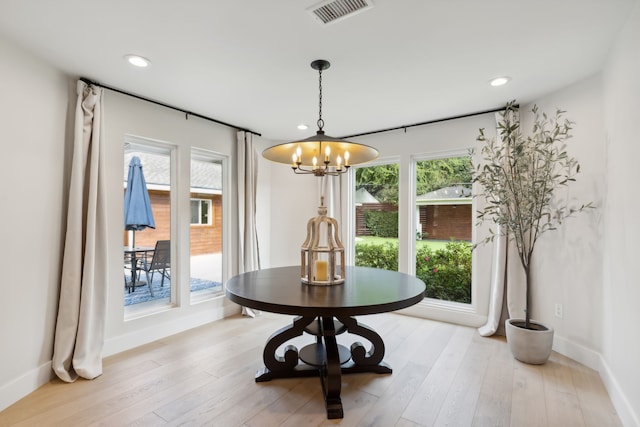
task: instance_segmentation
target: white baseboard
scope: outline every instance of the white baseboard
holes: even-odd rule
[[[137,330],[128,334],[118,336],[105,341],[103,351],[103,357],[110,356],[181,332],[216,321],[240,312],[240,306],[226,304],[225,305],[191,315],[161,323],[157,323],[150,327]]]
[[[477,327],[484,325],[487,320],[487,316],[478,314],[474,312],[473,308],[469,308],[465,305],[452,303],[439,303],[436,301],[426,301],[426,300],[407,308],[397,311],[397,313],[417,317],[462,325],[464,326]]]
[[[628,427],[640,427],[640,414],[636,413],[633,407],[621,389],[618,382],[614,376],[605,360],[601,356],[600,361],[600,366],[598,370],[601,378],[606,388],[623,426]]]
[[[597,352],[593,350],[571,341],[557,334],[554,335],[553,350],[577,362],[594,370],[600,371],[601,355]]]
[[[615,409],[622,423],[626,427],[640,427],[640,417],[634,411],[633,407],[619,386],[618,382],[601,354],[569,340],[563,337],[555,335],[554,338],[553,350],[581,364],[597,371],[611,399]]]
[[[26,373],[20,377],[0,387],[0,412],[47,383],[53,379],[55,375],[52,370],[52,363],[49,361]]]

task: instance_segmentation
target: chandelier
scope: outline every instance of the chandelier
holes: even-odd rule
[[[301,140],[275,145],[263,151],[263,157],[272,161],[290,164],[295,174],[312,174],[319,177],[327,175],[339,175],[346,172],[353,165],[368,162],[378,157],[378,151],[371,147],[329,136],[324,133],[324,121],[322,117],[322,72],[330,67],[330,63],[322,59],[311,62],[311,68],[319,72],[319,111],[317,124],[318,129],[315,135]]]

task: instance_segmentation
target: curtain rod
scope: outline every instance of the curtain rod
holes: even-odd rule
[[[141,100],[178,111],[185,113],[188,120],[189,115],[213,122],[218,124],[233,128],[253,134],[257,136],[262,136],[261,134],[251,130],[215,119],[185,110],[180,108],[147,98],[99,83],[83,77],[79,79],[88,84],[97,86],[122,94]]]
[[[452,120],[465,118],[484,114],[497,112],[506,110],[503,107],[482,111],[454,116],[416,123],[408,125],[400,126],[378,130],[355,134],[340,137],[341,139],[345,139],[369,135],[403,129],[406,131],[407,128],[431,124]],[[515,107],[519,107],[516,104]]]

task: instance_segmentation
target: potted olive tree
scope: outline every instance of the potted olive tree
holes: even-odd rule
[[[498,138],[487,138],[482,128],[477,139],[482,145],[474,173],[474,181],[481,186],[480,195],[485,202],[478,212],[478,225],[490,220],[499,226],[497,232],[492,231],[481,243],[491,242],[499,235],[504,235],[509,242],[514,242],[525,277],[525,307],[524,319],[508,319],[505,325],[508,343],[515,358],[527,363],[544,364],[550,355],[553,341],[553,329],[531,319],[532,258],[536,244],[542,234],[556,229],[567,218],[592,206],[591,203],[570,207],[566,200],[559,200],[555,197],[558,189],[569,185],[580,171],[579,162],[567,154],[566,142],[570,137],[573,123],[564,118],[564,111],[559,110],[551,117],[539,112],[537,106],[532,107],[533,125],[531,135],[525,136],[521,133],[517,107],[514,102],[509,102],[500,116],[498,123]]]

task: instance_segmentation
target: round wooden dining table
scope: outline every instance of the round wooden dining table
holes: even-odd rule
[[[265,345],[263,356],[264,367],[256,373],[256,383],[281,378],[320,376],[328,418],[343,418],[343,409],[340,395],[342,374],[370,372],[384,374],[392,373],[391,367],[383,361],[385,350],[384,341],[376,331],[358,321],[354,316],[389,312],[409,307],[424,299],[425,283],[414,276],[397,272],[366,267],[345,266],[345,283],[337,285],[323,286],[303,284],[301,280],[301,267],[289,266],[253,271],[235,276],[226,282],[226,296],[237,304],[254,309],[295,316],[292,323],[273,333]],[[306,333],[315,337],[315,341],[300,350],[290,344],[285,346],[283,354],[277,354],[278,349],[292,339]],[[336,336],[345,332],[365,338],[370,344],[369,349],[357,340],[349,348],[337,343]]]

